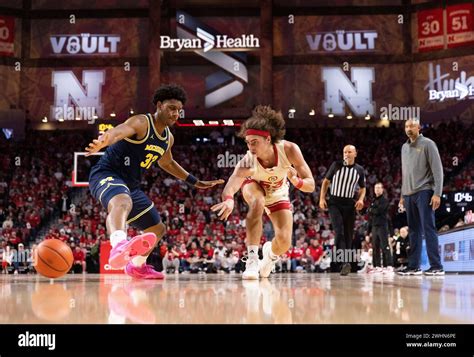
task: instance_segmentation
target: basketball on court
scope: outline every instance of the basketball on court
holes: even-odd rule
[[[59,240],[53,239],[42,241],[37,247],[36,264],[35,268],[38,273],[48,278],[58,278],[68,273],[72,266],[73,260],[73,254],[68,245]]]

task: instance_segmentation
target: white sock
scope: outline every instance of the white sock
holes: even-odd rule
[[[140,267],[144,264],[146,263],[147,257],[148,256],[143,256],[139,255],[137,256],[136,256],[131,259],[132,263],[135,267]]]
[[[127,239],[127,234],[126,232],[121,230],[116,230],[118,231],[114,231],[110,236],[110,241],[113,248],[119,243],[124,240]]]
[[[254,258],[258,258],[258,245],[250,245],[247,247],[248,251],[248,257],[249,259]]]

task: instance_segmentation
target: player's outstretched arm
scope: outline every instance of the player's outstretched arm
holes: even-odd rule
[[[174,142],[174,138],[171,134],[170,139],[170,144],[167,150],[162,157],[158,162],[159,166],[165,171],[175,177],[181,180],[185,181],[198,188],[203,189],[211,188],[219,184],[223,184],[224,180],[221,179],[208,181],[203,181],[199,180],[195,177],[189,173],[174,160],[172,154],[171,149]]]
[[[309,193],[315,191],[315,182],[313,176],[309,167],[304,158],[300,149],[298,145],[294,143],[286,141],[285,144],[285,152],[290,162],[294,166],[289,168],[287,176],[289,180],[295,187],[301,191]]]
[[[255,158],[250,154],[248,153],[236,166],[233,173],[230,177],[222,193],[222,202],[212,206],[211,210],[215,212],[218,211],[217,215],[218,215],[221,220],[225,220],[229,217],[233,210],[234,206],[234,196],[236,192],[238,192],[244,181],[248,177],[252,175],[254,168],[254,162]]]
[[[94,139],[85,149],[87,152],[86,156],[88,156],[99,151],[103,148],[111,145],[127,137],[130,137],[136,134],[140,136],[145,135],[147,128],[147,118],[143,115],[136,115],[131,117],[121,124],[107,131],[103,134],[98,137],[98,139]]]

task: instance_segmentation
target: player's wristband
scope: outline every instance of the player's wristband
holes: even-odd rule
[[[297,177],[298,181],[296,185],[294,186],[298,189],[299,189],[303,186],[304,182],[303,179],[302,179],[299,177]]]
[[[186,182],[194,186],[198,181],[198,179],[194,176],[191,174],[189,174],[185,180],[185,182]]]
[[[234,200],[233,196],[229,195],[225,195],[227,196],[224,196],[224,201],[228,200],[232,200],[233,201]]]

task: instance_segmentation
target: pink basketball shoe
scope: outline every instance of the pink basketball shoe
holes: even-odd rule
[[[160,279],[158,280],[164,279],[164,274],[161,273],[154,270],[153,266],[145,264],[144,263],[141,267],[137,267],[131,262],[129,262],[126,267],[125,270],[126,274],[136,279]]]
[[[109,262],[110,266],[114,269],[119,269],[124,267],[130,260],[132,258],[137,255],[143,255],[153,248],[157,241],[157,236],[153,233],[146,233],[134,237],[129,240],[124,240],[119,243],[112,249],[110,253]]]

